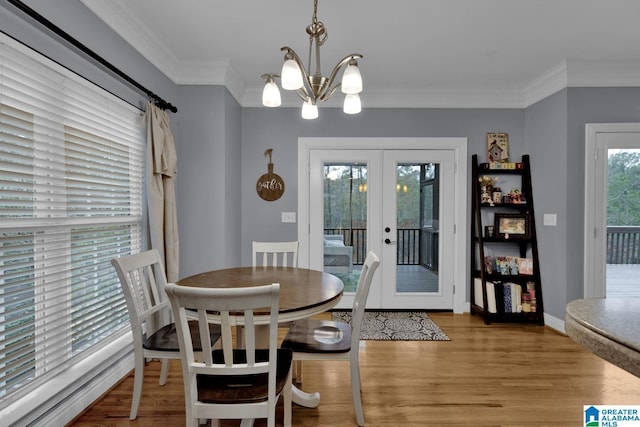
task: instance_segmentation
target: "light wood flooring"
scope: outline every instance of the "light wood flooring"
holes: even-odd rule
[[[569,338],[549,328],[534,325],[502,324],[485,325],[480,318],[468,314],[430,313],[433,319],[452,340],[447,342],[390,342],[362,341],[361,363],[365,420],[367,426],[536,426],[584,426],[583,405],[640,405],[640,379],[584,350]],[[74,427],[103,426],[184,426],[184,403],[179,361],[173,361],[167,386],[158,386],[159,362],[149,362],[138,420],[128,421],[133,376],[126,378],[70,425]],[[302,389],[321,392],[321,404],[314,410],[293,405],[293,422],[295,426],[356,426],[350,391],[348,364],[343,362],[305,362]],[[229,422],[222,426],[239,425]],[[257,420],[256,426],[265,425]]]

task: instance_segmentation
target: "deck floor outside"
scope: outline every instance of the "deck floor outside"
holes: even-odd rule
[[[640,298],[640,264],[607,264],[607,291],[606,296],[611,297],[622,298],[626,297],[633,298]],[[397,265],[398,288],[399,292],[436,292],[438,289],[438,278],[437,273],[418,265]],[[359,269],[355,266],[353,272],[349,275],[337,275],[345,282],[345,290],[349,292],[354,292],[359,274]]]

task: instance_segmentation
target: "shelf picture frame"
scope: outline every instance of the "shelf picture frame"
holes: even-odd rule
[[[486,134],[487,150],[487,155],[489,164],[496,163],[509,163],[509,140],[508,133],[502,132],[489,132]]]
[[[495,213],[494,218],[494,236],[506,239],[529,239],[531,236],[531,228],[529,215],[525,213]]]

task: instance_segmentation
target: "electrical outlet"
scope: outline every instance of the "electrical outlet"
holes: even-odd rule
[[[555,214],[544,214],[543,219],[543,224],[546,226],[556,226],[557,222],[557,215]]]
[[[284,223],[295,223],[296,221],[296,212],[282,212],[281,215],[281,222]]]

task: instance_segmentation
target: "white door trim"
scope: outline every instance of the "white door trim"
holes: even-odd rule
[[[607,205],[606,200],[607,170],[608,160],[606,147],[598,142],[598,134],[607,133],[640,133],[640,123],[601,123],[597,124],[585,124],[585,131],[586,142],[585,151],[585,202],[584,209],[585,213],[584,230],[584,298],[606,297],[606,235],[607,217],[606,213]]]
[[[455,288],[453,308],[454,313],[464,313],[468,274],[467,246],[468,242],[467,211],[467,138],[460,137],[436,138],[380,138],[376,137],[370,138],[309,138],[303,137],[298,139],[298,215],[299,265],[303,267],[308,267],[310,262],[309,234],[310,198],[307,190],[310,183],[310,151],[316,149],[350,149],[427,149],[450,150],[454,151],[455,166],[454,199],[454,264],[453,279]]]

